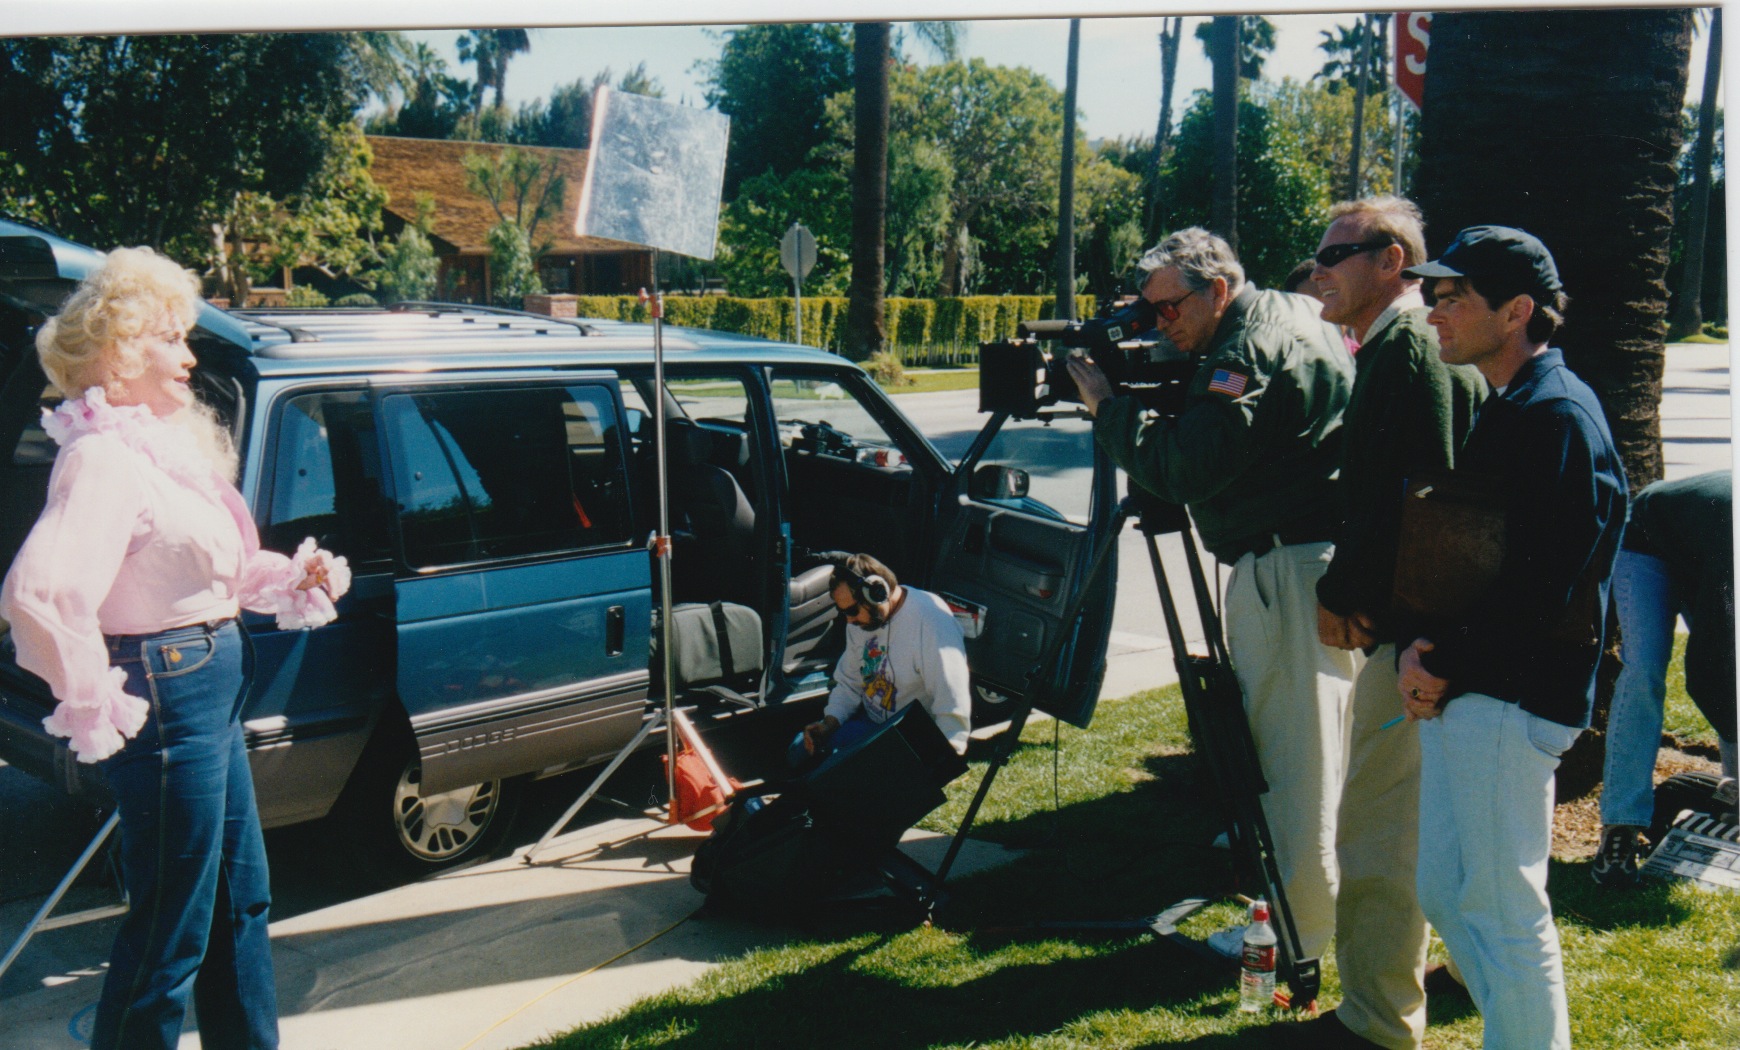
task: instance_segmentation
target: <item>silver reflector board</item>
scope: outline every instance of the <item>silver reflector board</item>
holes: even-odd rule
[[[576,226],[577,235],[606,238],[702,259],[713,259],[730,120],[719,114],[601,87],[595,100],[590,147]]]

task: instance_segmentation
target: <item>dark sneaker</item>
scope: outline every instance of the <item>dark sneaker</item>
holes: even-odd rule
[[[1639,836],[1642,828],[1628,825],[1612,825],[1603,827],[1601,842],[1591,872],[1594,881],[1601,886],[1614,889],[1634,888],[1640,881],[1639,858]]]

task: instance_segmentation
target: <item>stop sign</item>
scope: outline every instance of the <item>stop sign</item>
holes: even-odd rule
[[[1394,81],[1399,91],[1418,109],[1423,105],[1423,87],[1432,14],[1426,13],[1398,12],[1394,23],[1396,32]]]

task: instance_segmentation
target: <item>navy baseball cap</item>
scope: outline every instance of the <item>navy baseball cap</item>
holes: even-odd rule
[[[1429,279],[1466,277],[1488,293],[1507,298],[1523,294],[1542,300],[1563,289],[1552,254],[1538,238],[1520,229],[1498,226],[1475,226],[1461,230],[1439,258],[1404,270],[1405,276]]]

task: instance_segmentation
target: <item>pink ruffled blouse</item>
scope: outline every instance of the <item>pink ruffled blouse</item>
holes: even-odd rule
[[[61,446],[51,474],[47,504],[0,587],[0,613],[10,624],[19,665],[46,680],[59,704],[43,725],[53,735],[67,737],[79,761],[94,762],[112,755],[144,725],[149,705],[124,690],[125,672],[109,665],[104,634],[145,634],[236,615],[239,607],[276,615],[281,629],[320,626],[336,617],[332,599],[348,590],[349,572],[344,559],[316,549],[313,539],[305,540],[293,558],[261,549],[254,521],[236,487],[214,469],[187,428],[159,419],[144,406],[111,406],[99,387],[42,415],[45,432]],[[327,574],[326,586],[298,590],[311,562]]]

